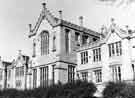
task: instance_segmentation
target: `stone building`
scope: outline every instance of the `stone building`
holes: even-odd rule
[[[22,54],[21,53],[20,51],[19,53],[16,58],[16,59],[11,62],[6,62],[2,60],[0,60],[0,89],[16,88],[17,89],[25,89],[30,88],[30,84],[32,84],[28,81],[30,81],[30,77],[31,77],[29,73],[30,73],[30,61],[29,56],[26,56]]]
[[[62,83],[71,82],[75,79],[75,74],[76,70],[75,68],[77,64],[76,52],[74,51],[79,47],[88,44],[97,40],[100,38],[100,34],[96,32],[86,28],[83,25],[83,19],[82,15],[79,19],[81,25],[77,25],[73,23],[67,21],[63,19],[62,12],[63,11],[59,11],[59,17],[55,17],[47,8],[45,3],[42,4],[43,7],[41,12],[35,25],[29,24],[29,29],[30,27],[29,33],[29,37],[30,39],[33,43],[33,47],[32,66],[32,85],[30,85],[34,88],[41,86],[41,87],[45,87],[51,84],[57,83],[60,82]]]
[[[104,27],[103,29],[102,27],[102,35],[99,40],[96,41],[85,46],[81,47],[77,50],[77,64],[78,66],[76,67],[77,73],[77,78],[80,79],[94,82],[97,86],[99,90],[99,92],[101,92],[105,86],[107,82],[112,81],[116,82],[119,81],[124,81],[132,83],[135,79],[135,31],[128,28],[124,29],[120,28],[120,26],[116,25],[113,20],[112,23],[109,28]]]

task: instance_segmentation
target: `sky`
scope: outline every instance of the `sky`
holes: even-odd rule
[[[42,3],[45,2],[47,3],[47,7],[53,15],[58,16],[59,16],[58,11],[61,10],[63,11],[63,17],[64,19],[74,23],[77,24],[79,23],[78,19],[79,15],[84,17],[84,25],[88,28],[99,32],[102,25],[107,25],[107,27],[110,23],[110,19],[115,17],[115,22],[119,25],[124,27],[125,25],[129,25],[129,27],[134,28],[135,28],[135,0],[0,0],[0,55],[2,58],[2,60],[8,61],[12,61],[17,55],[18,54],[18,50],[22,50],[22,53],[31,56],[32,52],[32,43],[30,39],[28,37],[29,29],[27,25],[31,23],[34,26],[38,18],[42,8]]]

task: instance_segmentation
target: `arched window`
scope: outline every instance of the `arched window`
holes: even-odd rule
[[[41,31],[41,55],[45,55],[49,54],[49,33],[47,31],[43,31],[42,33]]]

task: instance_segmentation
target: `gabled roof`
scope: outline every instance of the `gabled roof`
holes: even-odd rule
[[[45,5],[47,5],[45,3],[43,4],[44,6],[41,12],[37,22],[33,29],[31,30],[30,31],[29,37],[33,37],[31,36],[36,35],[38,29],[42,21],[42,20],[46,19],[48,22],[52,27],[61,26],[65,26],[70,28],[75,29],[78,31],[79,31],[83,32],[88,33],[94,36],[98,37],[101,35],[99,33],[86,28],[81,26],[79,26],[75,24],[62,19],[60,19],[51,14],[51,12],[47,9]]]
[[[128,38],[132,38],[133,37],[133,33],[135,33],[135,31],[129,30],[125,30],[121,28],[117,25],[115,24],[111,24],[108,29],[105,30],[107,30],[103,35],[105,36],[96,41],[88,44],[85,46],[80,47],[77,51],[81,51],[96,47],[100,47],[101,45],[106,43],[107,39],[109,38],[112,33],[116,33],[121,39]]]

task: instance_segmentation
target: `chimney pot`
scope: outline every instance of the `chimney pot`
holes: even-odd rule
[[[46,3],[42,3],[43,9],[47,8],[46,7]]]
[[[83,16],[80,16],[79,18],[80,26],[83,26]]]
[[[62,10],[59,10],[59,17],[62,21],[63,18],[62,14]]]
[[[19,55],[21,55],[22,50],[18,50]]]

